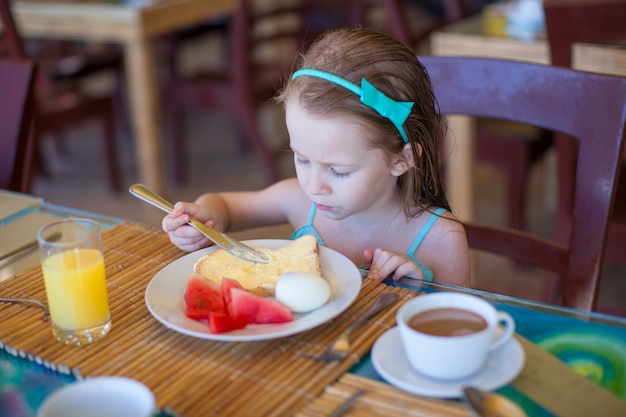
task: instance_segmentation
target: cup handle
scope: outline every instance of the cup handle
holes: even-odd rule
[[[503,324],[503,329],[496,337],[489,349],[490,352],[499,348],[508,342],[512,337],[515,331],[515,323],[512,317],[507,313],[502,311],[498,311],[498,323]]]

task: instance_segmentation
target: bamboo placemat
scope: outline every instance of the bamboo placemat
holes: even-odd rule
[[[324,393],[308,404],[295,415],[299,417],[310,417],[329,416],[336,411],[357,392],[361,390],[355,402],[346,409],[342,415],[346,417],[352,416],[357,417],[381,416],[390,417],[471,417],[475,415],[461,402],[452,400],[443,400],[423,397],[410,394],[384,383],[349,373],[346,373],[335,383],[325,388]]]
[[[159,270],[185,254],[170,243],[165,233],[157,229],[137,224],[123,223],[103,233],[103,243],[113,327],[110,333],[101,341],[84,347],[65,346],[52,337],[50,325],[39,310],[20,304],[0,303],[0,341],[71,368],[77,367],[84,376],[121,375],[141,381],[154,392],[159,406],[171,406],[186,417],[221,415],[285,416],[292,415],[317,396],[368,352],[376,339],[395,324],[395,315],[399,307],[417,293],[366,280],[356,301],[343,313],[332,321],[306,332],[291,337],[259,342],[222,342],[199,339],[178,333],[163,326],[149,313],[144,300],[144,292],[148,283]],[[324,363],[305,358],[300,353],[321,353],[325,347],[369,307],[375,297],[382,291],[395,291],[401,295],[398,301],[352,334],[355,353],[341,362]],[[19,296],[46,299],[40,266],[36,265],[13,277],[0,283],[0,294],[8,296]]]

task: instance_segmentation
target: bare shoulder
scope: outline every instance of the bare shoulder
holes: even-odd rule
[[[438,252],[441,251],[448,251],[452,250],[456,247],[463,249],[467,247],[467,239],[465,229],[461,221],[458,220],[453,214],[447,211],[442,213],[432,227],[426,238],[429,242],[426,246]]]
[[[253,203],[257,205],[255,209],[270,212],[278,211],[283,214],[288,221],[293,223],[293,219],[302,215],[302,213],[307,212],[311,203],[295,178],[285,179],[272,185],[259,193],[254,200]]]
[[[465,237],[465,229],[462,223],[455,215],[448,211],[443,212],[445,213],[440,214],[440,218],[438,220],[435,224],[434,228],[440,229],[441,232],[460,233]]]
[[[304,206],[307,199],[296,179],[287,179],[278,182],[262,190],[250,191],[240,191],[220,193],[226,204],[230,220],[230,229],[238,230],[268,225],[279,224],[291,221],[295,207]]]
[[[294,205],[303,204],[309,204],[310,202],[305,194],[296,178],[290,178],[278,182],[266,189],[267,197],[271,198],[274,204],[279,204],[285,207],[285,211],[290,210]]]
[[[277,188],[275,196],[280,202],[283,211],[292,225],[296,225],[305,222],[312,203],[300,185],[296,178],[292,178],[280,182],[275,185]]]
[[[295,178],[289,178],[277,182],[268,188],[267,190],[272,190],[273,192],[290,194],[295,193],[303,193],[303,192],[297,179]]]

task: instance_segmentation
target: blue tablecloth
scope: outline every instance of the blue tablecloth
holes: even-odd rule
[[[516,321],[516,332],[558,358],[580,374],[595,382],[626,401],[626,320],[615,319],[620,325],[606,324],[561,314],[513,305],[507,302],[492,301],[496,308],[508,312]],[[529,416],[552,416],[553,414],[543,408],[518,391],[511,384],[497,390],[522,406]],[[370,378],[384,381],[375,370],[368,355],[352,368],[351,372]],[[427,288],[420,288],[427,292],[432,291]]]
[[[44,365],[19,355],[9,347],[0,349],[0,417],[31,417],[35,415],[37,408],[46,396],[65,385],[75,381],[76,377],[71,373],[65,374],[49,369]]]

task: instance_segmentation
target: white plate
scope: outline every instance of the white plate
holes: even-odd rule
[[[462,388],[469,385],[488,390],[494,390],[511,382],[522,370],[525,359],[523,348],[515,338],[489,356],[483,369],[477,374],[464,379],[452,381],[443,381],[427,377],[414,370],[409,363],[402,346],[398,327],[394,327],[383,334],[374,344],[371,356],[374,367],[383,378],[391,384],[410,393],[432,397],[447,398],[459,398],[463,396]]]
[[[207,253],[217,248],[213,247],[188,254],[166,266],[153,277],[146,289],[145,298],[148,309],[154,317],[167,327],[184,334],[206,339],[225,341],[251,341],[278,338],[296,334],[320,325],[336,317],[351,305],[356,298],[361,288],[361,276],[356,266],[347,258],[334,250],[324,247],[319,248],[320,262],[323,276],[330,285],[332,292],[331,300],[320,308],[305,314],[294,314],[294,322],[277,324],[249,325],[243,329],[217,334],[210,333],[208,326],[205,322],[189,319],[185,314],[184,294],[188,278],[196,261]],[[272,248],[282,246],[291,241],[266,239],[245,241],[246,244]]]

